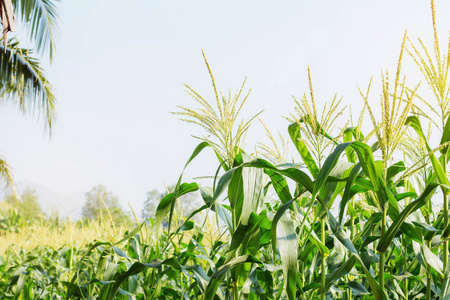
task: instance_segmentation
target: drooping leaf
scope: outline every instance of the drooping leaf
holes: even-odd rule
[[[355,281],[350,281],[352,282],[348,282],[347,285],[352,291],[352,294],[357,296],[361,296],[370,294],[364,286],[359,283]]]
[[[193,192],[198,190],[198,186],[195,182],[193,183],[184,183],[180,185],[177,192],[170,193],[163,197],[158,205],[157,210],[155,216],[155,224],[156,232],[159,232],[159,228],[162,221],[166,216],[168,212],[171,212],[170,216],[172,216],[173,211],[173,207],[178,197],[179,197],[188,193]],[[169,217],[169,231],[170,229],[170,224],[171,220]]]
[[[325,287],[321,287],[321,293],[325,292],[323,291],[328,291],[333,283],[349,273],[357,260],[355,256],[351,256],[351,257],[343,262],[341,266],[332,272],[328,274],[327,274]]]
[[[410,126],[414,129],[425,144],[428,152],[429,157],[431,161],[435,175],[440,183],[447,186],[450,186],[450,183],[446,175],[443,167],[428,144],[425,134],[423,133],[420,121],[416,116],[411,116],[407,118],[406,125]],[[443,188],[444,192],[449,193],[448,188]]]
[[[297,268],[297,257],[298,239],[293,221],[284,215],[278,222],[276,231],[278,247],[281,259],[281,263],[283,267],[283,273],[286,292],[290,300],[296,300],[296,290]]]
[[[12,0],[13,4],[17,11],[17,14],[27,29],[31,40],[36,43],[36,47],[39,52],[42,53],[48,49],[50,58],[52,59],[56,41],[59,31],[58,24],[58,9],[54,2],[59,2],[59,0]]]
[[[181,189],[182,183],[182,177],[186,168],[192,160],[196,158],[199,153],[204,149],[212,146],[207,142],[202,142],[195,148],[192,154],[186,163],[175,187],[174,192],[167,195],[163,198],[158,206],[155,216],[155,231],[159,234],[160,225],[164,218],[169,211],[169,224],[168,233],[170,231],[176,200],[179,196],[198,189],[198,185],[194,183],[189,185],[185,185],[183,189]]]
[[[285,203],[293,198],[290,192],[289,187],[286,180],[282,175],[278,173],[273,171],[274,170],[265,169],[264,171],[270,178],[273,186],[278,196],[282,202],[283,203]]]
[[[248,167],[242,169],[243,197],[242,211],[241,215],[240,222],[245,225],[248,223],[248,219],[251,213],[254,212],[258,214],[262,206],[262,203],[264,199],[263,190],[263,170],[260,168],[256,168]],[[247,162],[252,161],[252,157],[244,154],[242,154],[243,159],[244,163]]]
[[[16,39],[11,39],[7,49],[0,45],[0,97],[11,102],[16,103],[23,112],[41,113],[45,119],[47,128],[51,130],[55,120],[55,112],[56,98],[53,92],[53,88],[46,77],[39,60],[35,57],[32,50],[22,48]]]
[[[391,180],[395,176],[406,169],[405,165],[403,161],[400,161],[388,167],[387,171],[386,180],[387,181]]]
[[[312,192],[313,190],[314,184],[308,175],[302,171],[296,168],[292,167],[276,167],[267,161],[262,159],[257,158],[253,160],[242,164],[229,170],[221,176],[218,182],[212,201],[215,202],[218,198],[225,190],[231,182],[233,175],[235,171],[241,168],[247,167],[251,167],[262,168],[266,170],[272,170],[277,172],[293,180],[297,183],[305,187],[308,191]]]
[[[442,276],[444,276],[443,265],[443,264],[442,260],[431,251],[426,244],[427,243],[423,243],[421,249],[422,256],[427,264],[430,266],[437,272]]]

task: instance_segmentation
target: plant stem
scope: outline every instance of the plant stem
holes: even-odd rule
[[[431,298],[431,268],[429,264],[428,263],[426,264],[427,268],[427,277],[426,296],[426,300],[430,300]],[[430,220],[431,204],[431,200],[428,200],[428,211],[426,216],[426,220],[428,224],[430,224]],[[431,250],[431,241],[428,241],[428,246]]]
[[[444,229],[447,228],[448,224],[448,193],[445,188],[442,188],[442,189],[444,196],[443,202],[444,210]],[[446,239],[443,244],[443,270],[446,270],[448,262],[448,240]],[[444,174],[447,174],[447,157],[445,154],[443,157],[443,168]]]
[[[379,283],[382,290],[384,290],[384,278],[385,252],[380,252],[379,254],[380,258],[379,265]],[[386,228],[386,210],[383,206],[382,211],[382,217],[381,232],[380,239],[384,236]]]
[[[354,234],[354,227],[355,227],[354,223],[354,219],[355,218],[351,217],[351,225],[350,230],[351,234],[350,235],[350,239],[353,240]]]
[[[405,278],[404,283],[404,289],[405,299],[408,300],[408,295],[409,291],[408,286],[408,278]]]
[[[321,286],[324,287],[325,287],[326,283],[326,270],[325,257],[324,253],[322,253],[321,258]],[[325,246],[325,219],[321,219],[321,241]],[[326,299],[326,291],[324,289],[321,295],[321,299],[324,300]]]
[[[448,224],[448,195],[444,190],[444,224],[443,228],[447,228]],[[446,239],[443,244],[443,270],[446,270],[448,262],[448,240]]]

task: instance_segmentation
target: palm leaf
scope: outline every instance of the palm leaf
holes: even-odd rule
[[[48,50],[50,59],[52,59],[55,46],[55,41],[59,30],[57,25],[58,19],[58,10],[55,4],[58,0],[11,0],[14,6],[17,14],[28,30],[30,39],[34,42],[37,50],[41,54],[47,50]]]
[[[31,109],[31,112],[38,111],[42,112],[46,120],[46,124],[50,130],[55,120],[55,107],[56,99],[53,93],[52,85],[49,83],[39,62],[33,55],[33,51],[27,49],[21,48],[17,40],[14,39],[10,41],[8,50],[0,45],[0,54],[0,100],[6,100],[16,102],[22,111],[27,112]]]
[[[0,158],[0,178],[4,180],[7,186],[11,187],[12,188],[15,195],[18,195],[15,189],[14,184],[13,177],[10,166],[8,164],[6,161]]]

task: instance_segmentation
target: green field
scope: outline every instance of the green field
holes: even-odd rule
[[[437,39],[433,0],[434,45],[427,48],[421,40],[413,41],[405,34],[399,53],[398,68],[390,73],[382,72],[380,93],[371,91],[372,80],[360,93],[365,108],[357,115],[337,97],[318,108],[313,87],[314,79],[308,71],[310,89],[296,103],[295,111],[287,114],[288,126],[278,140],[267,130],[272,145],[259,144],[251,151],[244,151],[246,135],[251,124],[257,121],[259,113],[255,112],[254,117],[241,121],[240,113],[248,98],[245,82],[233,94],[218,91],[211,67],[203,52],[204,59],[213,85],[214,98],[207,100],[189,86],[184,86],[195,104],[191,107],[179,106],[176,112],[180,119],[205,130],[197,147],[186,154],[186,164],[175,185],[162,194],[152,216],[144,219],[126,214],[117,206],[117,200],[110,195],[95,204],[95,195],[107,194],[101,185],[86,194],[92,205],[79,220],[62,219],[33,212],[25,197],[12,193],[0,205],[0,299],[290,299],[450,299],[449,239],[450,235],[449,209],[450,179],[448,168],[450,153],[450,46],[445,52]],[[218,161],[211,166],[208,184],[184,179],[184,172],[192,162],[210,164],[203,157],[204,152],[212,152]],[[418,86],[407,86],[401,67],[405,60],[415,63],[417,72],[423,75],[422,87],[429,89],[426,97],[418,93]],[[184,215],[181,208],[189,206],[187,195],[197,195],[202,203]],[[0,160],[0,174],[13,186],[8,166]],[[293,160],[287,154],[288,142],[294,147]],[[50,127],[53,115],[47,115]]]

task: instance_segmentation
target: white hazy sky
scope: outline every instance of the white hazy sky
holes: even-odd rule
[[[220,90],[237,89],[245,78],[252,91],[242,116],[247,118],[264,109],[261,117],[273,132],[279,131],[287,136],[287,122],[282,118],[294,110],[292,95],[299,97],[308,90],[307,65],[311,68],[316,97],[320,107],[337,93],[346,105],[351,104],[355,115],[363,105],[356,86],[366,87],[371,76],[379,83],[381,68],[394,74],[402,38],[406,29],[413,40],[420,36],[431,48],[432,36],[430,4],[428,0],[370,0],[224,1],[136,0],[127,2],[115,0],[65,0],[60,3],[61,33],[53,63],[44,65],[57,97],[57,121],[51,138],[44,132],[42,120],[19,113],[17,107],[2,104],[0,111],[0,153],[13,168],[16,180],[65,195],[89,191],[94,186],[101,183],[118,196],[124,207],[129,202],[140,212],[147,192],[176,182],[186,160],[199,142],[191,134],[202,135],[201,131],[192,125],[180,122],[170,111],[177,111],[176,105],[193,106],[194,102],[182,89],[185,82],[210,100],[213,92],[201,52],[204,48]],[[186,178],[214,174],[217,164],[208,150],[198,158],[187,171]],[[448,39],[450,1],[436,0],[441,41],[445,43]],[[251,152],[256,141],[267,142],[263,127],[256,121],[248,133],[247,150]],[[421,80],[414,68],[407,69],[411,59],[405,59],[409,84],[414,85]],[[374,86],[371,101],[377,103],[379,92]],[[291,153],[297,159],[292,146]]]

